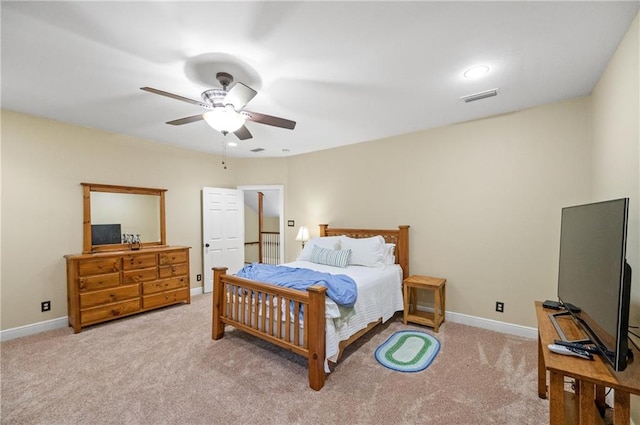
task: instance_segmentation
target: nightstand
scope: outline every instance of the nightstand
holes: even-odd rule
[[[435,332],[439,331],[440,324],[444,322],[445,318],[445,308],[446,290],[445,292],[446,279],[426,276],[413,275],[406,278],[403,282],[403,295],[404,307],[403,322],[405,325],[409,322],[433,327]],[[433,313],[425,311],[419,311],[417,308],[417,290],[429,290],[433,291],[434,297],[434,304]]]

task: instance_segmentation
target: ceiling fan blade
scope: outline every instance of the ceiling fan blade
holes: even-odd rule
[[[166,122],[166,124],[175,125],[181,125],[190,123],[195,122],[201,120],[203,120],[203,115],[201,114],[197,114],[199,115],[195,115],[183,118],[170,121]]]
[[[242,83],[236,83],[227,93],[225,97],[223,102],[225,105],[232,104],[236,110],[240,110],[252,99],[256,96],[257,92],[253,89],[247,86]]]
[[[234,133],[240,140],[244,140],[252,138],[252,136],[247,127],[243,125],[240,129],[236,130]]]
[[[289,120],[269,115],[248,111],[244,110],[242,114],[246,114],[248,120],[263,124],[279,127],[292,130],[295,128],[296,122]]]
[[[160,95],[172,98],[178,100],[193,104],[207,109],[211,109],[211,106],[199,101],[188,98],[178,95],[149,87],[140,87],[141,90]]]

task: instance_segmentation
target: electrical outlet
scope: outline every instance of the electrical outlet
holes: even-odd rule
[[[202,280],[202,276],[201,274],[197,274],[197,281],[201,281]]]
[[[51,302],[49,301],[45,301],[41,302],[41,312],[43,312],[50,311],[51,307]]]
[[[496,304],[496,312],[504,313],[504,303],[502,302],[497,301]]]

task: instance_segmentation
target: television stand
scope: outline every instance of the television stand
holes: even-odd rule
[[[559,336],[562,341],[574,343],[584,344],[588,344],[592,342],[589,338],[570,340],[565,334],[562,328],[558,322],[557,317],[570,316],[570,312],[566,310],[562,312],[550,313],[549,318]]]
[[[614,392],[613,421],[614,425],[628,425],[630,421],[630,394],[640,395],[640,360],[629,362],[624,372],[614,372],[599,355],[593,361],[552,353],[547,347],[559,336],[548,314],[554,311],[543,308],[541,301],[536,301],[535,306],[538,325],[538,394],[541,399],[549,398],[550,425],[577,424],[593,424],[602,423],[601,415],[605,410],[605,388],[612,388]],[[578,339],[582,337],[581,331],[569,316],[554,316],[567,338]],[[564,384],[565,377],[574,378],[576,383],[574,393],[565,391]],[[549,374],[549,385],[547,388],[547,370]]]

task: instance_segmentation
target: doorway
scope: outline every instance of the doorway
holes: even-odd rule
[[[268,264],[279,264],[283,262],[284,254],[284,244],[283,240],[284,230],[284,189],[282,185],[253,185],[249,186],[238,186],[238,190],[242,191],[243,195],[244,208],[245,256],[244,263],[260,262]]]

